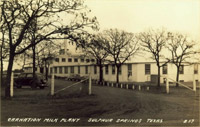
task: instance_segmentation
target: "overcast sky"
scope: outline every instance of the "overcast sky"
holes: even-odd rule
[[[125,30],[131,32],[141,32],[146,30],[150,28],[165,28],[172,31],[181,32],[189,35],[199,40],[200,30],[200,0],[86,0],[85,4],[92,10],[92,14],[96,16],[100,24],[100,29],[102,30],[112,28],[117,28]]]

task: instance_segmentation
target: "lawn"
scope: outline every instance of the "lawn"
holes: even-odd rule
[[[157,90],[155,87],[150,87],[149,91],[142,89],[142,91],[136,90],[115,88],[113,87],[92,85],[92,95],[82,95],[80,89],[83,84],[79,84],[56,94],[54,97],[50,96],[50,87],[41,90],[39,89],[33,90],[28,87],[20,89],[14,89],[14,96],[12,99],[8,100],[3,97],[4,93],[4,88],[2,88],[1,96],[1,126],[6,126],[73,126],[87,125],[96,126],[145,126],[155,125],[158,126],[199,126],[199,88],[195,95],[195,93],[182,87],[178,88],[170,87],[170,94],[166,94],[164,86]],[[60,80],[56,80],[55,85],[55,91],[72,84],[75,82]],[[18,118],[24,118],[37,119],[40,121],[19,122]]]

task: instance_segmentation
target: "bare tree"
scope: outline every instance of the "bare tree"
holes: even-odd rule
[[[29,56],[29,53],[25,53],[28,51],[25,51],[25,52],[15,57],[18,57],[15,59],[15,63],[18,63],[19,66],[21,66],[21,70],[25,70],[24,69],[26,65],[30,65],[31,64],[28,60]]]
[[[117,69],[116,80],[117,83],[119,83],[119,75],[120,69],[123,63],[125,63],[130,57],[135,55],[138,53],[139,53],[140,46],[139,41],[137,41],[136,37],[133,33],[129,33],[121,30],[115,29],[104,30],[104,36],[105,40],[103,45],[102,43],[102,45],[112,59]]]
[[[46,70],[45,73],[46,78],[48,81],[48,70],[50,63],[49,63],[58,53],[61,46],[61,44],[57,43],[54,42],[57,40],[50,41],[52,40],[45,40],[47,41],[43,41],[43,42],[36,45],[35,44],[35,48],[34,53],[32,48],[27,50],[23,53],[19,55],[16,56],[15,63],[18,63],[19,66],[22,66],[22,69],[20,70],[24,70],[24,67],[27,66],[32,66],[34,61],[35,61],[35,72],[38,68],[44,68]],[[33,60],[34,58],[32,57],[35,57],[35,60]],[[33,86],[32,86],[33,88],[35,87]],[[35,56],[34,54],[35,52]]]
[[[108,52],[103,48],[103,44],[105,44],[105,40],[106,41],[101,34],[97,34],[99,35],[95,35],[89,39],[87,39],[91,41],[85,45],[83,49],[83,51],[90,55],[96,59],[96,64],[99,68],[99,82],[102,82],[103,80],[103,73],[104,61],[105,63],[107,56],[108,58]]]
[[[0,78],[1,84],[3,84],[2,79],[3,81],[3,70],[4,66],[3,63],[7,57],[8,55],[8,48],[6,47],[8,47],[7,43],[7,39],[5,38],[6,30],[5,23],[3,23],[3,19],[1,14],[0,19],[0,38],[1,36],[0,40],[1,44],[0,42],[0,64],[1,62],[0,69],[1,67],[0,76],[1,74]]]
[[[37,53],[38,65],[44,67],[45,71],[45,76],[47,81],[48,79],[48,73],[50,72],[48,72],[50,64],[51,61],[54,60],[54,59],[58,54],[60,47],[60,45],[55,43],[56,42],[52,41],[49,40],[45,42],[38,45],[39,48],[40,46],[40,50]]]
[[[148,30],[150,31],[140,33],[139,38],[139,39],[142,43],[142,47],[143,46],[145,51],[149,52],[152,56],[151,58],[156,61],[156,63],[158,70],[158,77],[157,86],[160,87],[160,68],[170,61],[167,61],[163,63],[161,63],[161,60],[164,60],[165,58],[163,54],[161,53],[166,44],[167,40],[167,33],[163,30]]]
[[[97,25],[96,18],[89,18],[86,14],[90,11],[84,8],[82,0],[25,0],[27,1],[13,0],[8,1],[4,0],[0,2],[2,21],[6,24],[7,32],[6,38],[8,38],[9,42],[9,63],[7,71],[7,86],[5,90],[5,96],[10,98],[10,82],[13,63],[15,56],[20,54],[24,52],[28,49],[44,40],[47,40],[51,38],[57,36],[52,36],[60,33],[64,33],[66,35],[66,39],[74,38],[78,38],[76,35],[83,32],[84,27],[96,28]],[[39,21],[43,21],[43,25],[41,25],[39,34],[37,39],[34,44],[27,41],[27,39],[30,35],[28,31],[31,25],[36,19]],[[64,18],[65,21],[61,22]]]
[[[38,27],[37,27],[39,23],[37,21],[37,17],[30,25],[29,29],[28,29],[30,36],[30,38],[28,38],[32,45],[31,50],[32,48],[32,59],[33,65],[32,63],[33,78],[34,79],[35,79],[36,65],[36,44],[35,44],[37,40],[39,37],[37,34],[38,30],[37,31]],[[31,87],[34,88],[36,87],[36,82],[33,82]],[[32,80],[34,81],[36,80]]]
[[[191,60],[194,55],[194,54],[199,53],[194,49],[195,45],[194,41],[190,39],[185,35],[184,35],[177,33],[168,33],[169,41],[168,39],[167,47],[171,54],[169,58],[166,58],[175,65],[177,69],[176,80],[178,82],[179,81],[179,77],[181,66],[183,66],[183,62],[187,62],[185,63],[190,64],[192,63],[192,60]],[[177,88],[179,85],[180,84],[176,83]]]

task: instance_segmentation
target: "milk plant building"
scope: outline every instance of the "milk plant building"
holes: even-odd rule
[[[84,53],[78,52],[71,52],[70,53],[68,49],[62,49],[59,55],[51,62],[49,70],[50,74],[55,73],[53,74],[57,77],[70,77],[75,75],[79,75],[81,77],[85,77],[89,76],[90,73],[92,77],[92,79],[98,80],[99,78],[99,68],[96,64],[96,59],[83,54]],[[128,61],[122,65],[119,71],[119,82],[130,82],[128,83],[135,82],[151,82],[156,83],[157,81],[158,75],[157,77],[158,72],[156,62],[152,61],[151,59],[143,61],[136,61],[134,58],[134,62],[130,60]],[[184,82],[200,81],[200,64],[198,63],[189,64],[188,66],[188,63],[183,63],[179,71],[180,72],[179,77],[179,81]],[[160,80],[162,84],[163,83],[165,82],[165,78],[167,77],[171,79],[171,81],[176,81],[177,69],[175,65],[171,63],[169,63],[160,68],[161,74]],[[104,62],[103,73],[103,80],[105,81],[112,82],[116,82],[116,79],[117,69],[115,65],[109,62],[105,63]]]

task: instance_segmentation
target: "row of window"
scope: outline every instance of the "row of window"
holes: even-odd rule
[[[55,74],[60,73],[58,74],[63,74],[63,73],[65,74],[72,73],[73,75],[74,71],[74,66],[61,66],[52,68],[50,68],[50,73],[53,73],[53,70]],[[128,76],[131,76],[132,74],[132,65],[130,64],[128,64]],[[110,66],[106,65],[105,68],[105,74],[109,74],[109,70],[108,67]],[[112,66],[112,74],[115,74],[116,72],[115,68],[116,70],[116,68],[113,64]],[[94,67],[94,74],[97,74],[97,67],[96,65],[92,67]],[[88,74],[88,66],[85,66],[85,74]],[[78,73],[79,75],[81,71],[80,66],[76,66],[78,67]],[[122,73],[121,66],[119,69],[119,74],[120,74]]]
[[[114,69],[116,69],[115,65],[112,65],[112,74],[115,74],[116,70]],[[107,66],[106,64],[105,69],[105,74],[109,74],[108,64]],[[122,73],[121,66],[119,68],[119,74],[121,74]]]
[[[91,62],[95,62],[95,60],[93,59],[88,59],[80,58],[82,59],[75,58],[71,59],[73,58],[69,58],[67,59],[69,63],[70,62],[73,62],[71,61],[76,62],[78,62],[80,59],[80,62],[85,62],[86,60],[87,63]],[[66,59],[66,58],[60,58],[62,59],[58,58],[55,58],[55,62],[60,62],[61,59],[61,62],[66,62]]]
[[[145,74],[151,74],[151,64],[145,64]],[[167,65],[164,65],[162,68],[162,70],[163,74],[167,74],[168,72]],[[179,69],[179,74],[184,74],[184,65],[181,65]],[[195,64],[194,67],[194,74],[198,74],[198,64]]]
[[[145,64],[145,73],[146,75],[151,74],[151,64]],[[168,72],[167,65],[164,65],[162,68],[162,70],[163,74],[167,74]],[[183,70],[181,70],[180,74],[183,74]]]
[[[55,74],[59,73],[60,74],[64,74],[62,73],[68,74],[69,73],[73,74],[75,71],[74,70],[74,66],[68,66],[70,67],[66,66],[63,67],[62,66],[51,68],[50,69],[50,73],[53,73],[53,70]],[[85,73],[88,74],[88,66],[85,66]],[[78,67],[78,74],[80,74],[81,70],[80,71],[80,66],[76,66]],[[95,67],[94,71],[95,69],[94,73],[96,74],[97,70],[96,69],[96,65]],[[63,69],[64,67],[64,71]]]
[[[151,74],[151,64],[145,64],[145,73],[146,75]],[[162,69],[163,74],[167,74],[168,72],[167,65],[164,65]]]
[[[62,73],[68,74],[66,73],[74,73],[74,66],[61,66],[59,67],[54,67],[54,71],[55,75],[57,73],[63,74]],[[146,75],[151,74],[151,64],[145,64],[145,73]],[[128,77],[131,76],[132,76],[132,64],[127,64],[127,67]],[[168,69],[167,65],[166,65],[162,67],[162,70],[163,74],[167,74],[168,73]],[[179,74],[184,74],[184,65],[181,65],[179,69]],[[111,69],[112,73],[111,71],[112,74],[116,74],[116,69],[115,65],[112,65],[112,71]],[[109,74],[109,66],[107,65],[105,65],[105,74]],[[198,65],[195,65],[194,68],[194,74],[198,74]],[[97,67],[96,65],[92,67],[94,67],[93,73],[96,74],[97,74]],[[88,74],[88,66],[85,66],[85,74]],[[78,67],[78,73],[79,75],[81,71],[80,66],[76,66]],[[119,70],[119,74],[122,74],[122,70],[120,66]],[[53,68],[50,68],[50,72],[52,73],[53,72]],[[68,69],[69,67],[69,71]]]

